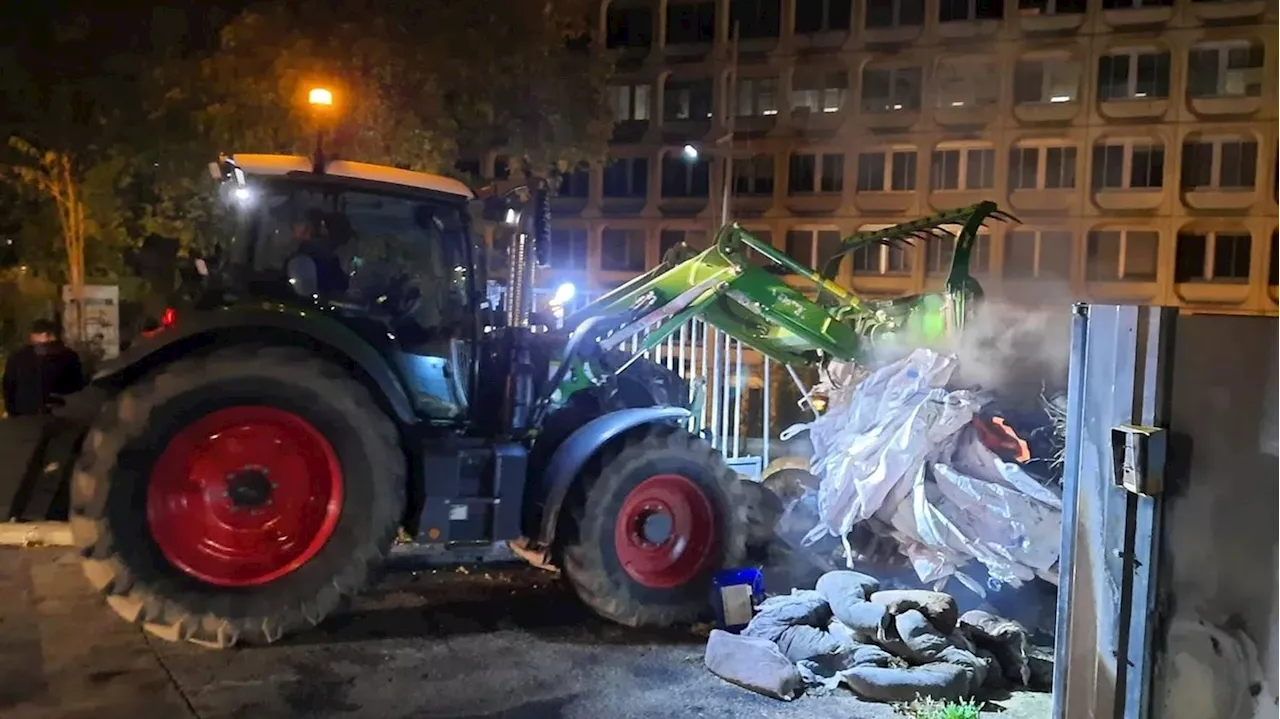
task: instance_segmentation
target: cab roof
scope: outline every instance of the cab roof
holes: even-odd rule
[[[324,173],[328,176],[355,179],[429,190],[471,199],[475,196],[467,185],[457,180],[444,176],[367,163],[344,160],[331,160],[325,164]],[[303,156],[266,154],[238,154],[231,156],[236,165],[247,175],[267,176],[278,176],[294,173],[311,173],[315,170],[311,159]],[[215,162],[210,168],[217,178],[219,173]]]

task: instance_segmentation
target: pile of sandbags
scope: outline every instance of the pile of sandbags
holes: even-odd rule
[[[879,580],[853,571],[832,571],[820,577],[814,590],[793,590],[791,594],[773,597],[763,602],[741,636],[713,630],[704,659],[710,671],[731,682],[779,699],[794,699],[806,686],[832,689],[843,684],[865,699],[888,702],[910,701],[920,696],[951,700],[975,695],[986,689],[1027,686],[1047,675],[1043,669],[1033,673],[1028,663],[1034,652],[1020,626],[977,611],[960,616],[954,599],[946,593],[911,590],[881,591]]]

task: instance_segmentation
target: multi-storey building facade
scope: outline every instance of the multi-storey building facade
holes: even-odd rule
[[[613,286],[658,261],[665,248],[679,239],[702,244],[720,219],[726,152],[731,152],[731,217],[803,261],[818,265],[845,235],[989,198],[1023,221],[991,227],[975,257],[987,291],[1022,301],[1080,299],[1177,305],[1228,312],[1277,313],[1277,6],[1272,0],[612,0],[601,8],[599,34],[622,57],[612,97],[617,124],[609,163],[565,175],[556,204],[555,250],[546,284],[569,280],[596,290]],[[846,259],[840,269],[844,282],[869,295],[886,296],[926,290],[940,283],[951,248],[939,244],[904,252],[878,247]]]

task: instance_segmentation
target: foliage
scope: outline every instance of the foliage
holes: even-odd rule
[[[969,699],[958,702],[945,702],[929,698],[917,698],[913,702],[895,707],[897,712],[911,719],[980,719],[981,705]]]
[[[220,152],[290,152],[309,155],[319,130],[328,133],[327,146],[347,158],[438,172],[450,171],[459,157],[478,159],[499,147],[541,175],[579,160],[602,161],[612,125],[604,90],[613,66],[605,54],[570,41],[587,33],[596,4],[591,0],[437,0],[427,7],[413,0],[369,0],[315,5],[286,0],[237,4],[248,9],[220,16],[219,10],[191,0],[106,11],[89,0],[33,8],[26,27],[0,27],[0,96],[7,110],[0,122],[0,137],[17,136],[41,158],[15,146],[0,162],[38,170],[45,155],[58,161],[82,208],[68,215],[47,190],[41,203],[32,195],[0,195],[0,225],[19,240],[20,260],[33,275],[61,282],[74,278],[119,280],[133,272],[124,259],[152,236],[176,240],[182,254],[198,251],[199,240],[212,236],[222,212],[204,168]],[[329,113],[317,113],[305,103],[305,91],[318,84],[333,88],[337,103]],[[83,272],[66,263],[68,252],[83,256]]]

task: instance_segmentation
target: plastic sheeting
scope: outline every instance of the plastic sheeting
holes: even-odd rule
[[[923,583],[939,583],[953,575],[981,595],[983,588],[957,570],[972,559],[984,564],[991,578],[1014,587],[1037,576],[1055,583],[1060,540],[1061,500],[1054,490],[1041,484],[1014,463],[1005,462],[983,444],[970,424],[986,399],[971,391],[946,389],[958,365],[956,357],[922,349],[861,379],[855,366],[834,364],[822,389],[828,396],[828,410],[807,426],[814,449],[813,472],[821,478],[818,500],[820,522],[804,539],[810,545],[829,533],[844,540],[847,558],[852,556],[846,538],[855,525],[873,517],[888,525]]]

